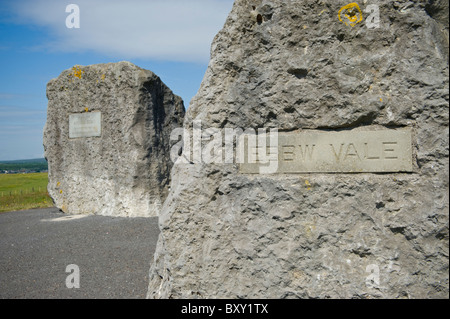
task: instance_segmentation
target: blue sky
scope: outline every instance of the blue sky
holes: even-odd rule
[[[178,95],[182,97],[186,107],[198,90],[208,63],[211,42],[216,33],[221,29],[232,6],[234,0],[130,0],[126,1],[110,0],[0,0],[0,160],[9,160],[38,158],[43,156],[42,136],[46,118],[47,101],[46,94],[46,83],[57,76],[64,70],[76,65],[87,65],[123,61],[130,61],[140,67],[153,71]],[[77,4],[80,9],[80,29],[70,29],[66,28],[66,19],[69,14],[64,11],[69,4]]]

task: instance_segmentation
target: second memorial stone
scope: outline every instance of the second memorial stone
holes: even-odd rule
[[[127,62],[85,66],[77,66],[65,71],[56,79],[51,80],[47,85],[48,107],[47,121],[44,133],[45,156],[49,164],[49,183],[48,190],[57,207],[69,214],[95,214],[113,216],[157,216],[161,204],[167,195],[172,163],[170,159],[170,134],[173,129],[181,125],[185,112],[182,99],[174,94],[157,75]]]

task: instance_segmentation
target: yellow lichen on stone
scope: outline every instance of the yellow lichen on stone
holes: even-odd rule
[[[76,77],[80,79],[81,79],[82,75],[85,72],[81,70],[82,69],[74,66],[73,69],[72,67],[73,72],[72,76]]]
[[[307,180],[306,179],[305,184],[307,188],[307,190],[311,190],[311,185],[309,181]]]

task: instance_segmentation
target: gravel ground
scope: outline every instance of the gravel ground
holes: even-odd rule
[[[145,298],[148,285],[148,273],[159,233],[158,218],[118,218],[98,216],[70,216],[63,214],[56,208],[50,208],[0,214],[0,298],[7,299],[23,298],[30,299],[68,299],[75,298],[98,299],[134,299]],[[73,269],[66,273],[66,267],[73,264],[78,266],[80,288],[67,288],[65,279],[74,277]]]

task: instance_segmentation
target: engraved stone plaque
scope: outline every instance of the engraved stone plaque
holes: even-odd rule
[[[299,173],[371,173],[394,172],[412,172],[413,168],[412,141],[412,133],[410,128],[402,129],[331,131],[315,131],[311,130],[293,133],[278,132],[278,145],[275,147],[269,143],[269,138],[265,145],[261,145],[247,142],[249,137],[244,138],[244,159],[240,165],[240,173],[257,174],[264,172],[264,167],[271,167],[270,173],[284,173],[288,174]],[[261,154],[265,160],[261,161],[258,157]],[[265,149],[266,154],[260,153]]]
[[[101,137],[101,112],[90,112],[88,113],[73,114],[69,115],[69,138],[74,139],[72,138],[93,137]]]

